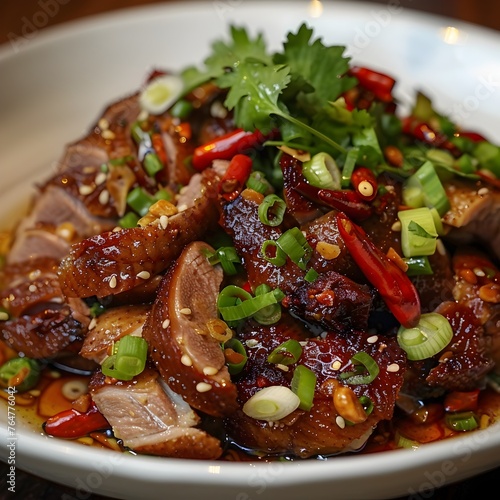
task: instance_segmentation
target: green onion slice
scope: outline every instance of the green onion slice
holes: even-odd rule
[[[420,256],[418,257],[414,257],[404,258],[403,260],[408,266],[406,273],[408,276],[431,275],[433,274],[433,270],[430,264],[429,260],[427,256]]]
[[[268,356],[267,361],[274,364],[290,365],[296,363],[299,359],[302,353],[302,346],[297,340],[293,339],[289,339],[281,344],[272,351]]]
[[[249,417],[260,420],[273,421],[277,421],[287,416],[299,407],[300,403],[300,399],[290,388],[283,386],[268,386],[255,393],[243,406],[242,411]]]
[[[208,260],[211,265],[215,265],[220,263],[222,267],[225,274],[229,275],[233,275],[237,274],[237,270],[234,264],[241,264],[241,261],[236,251],[235,247],[229,246],[223,246],[216,249],[214,253],[207,255]]]
[[[467,412],[452,413],[446,414],[445,418],[445,422],[448,427],[453,430],[458,431],[470,431],[475,429],[479,426],[477,419],[475,415],[472,411],[465,411]]]
[[[156,153],[148,152],[145,156],[143,161],[144,167],[147,173],[150,177],[154,177],[156,173],[157,173],[163,169],[163,165],[160,159]]]
[[[262,172],[258,171],[252,171],[246,183],[247,187],[251,189],[264,195],[268,194],[272,189],[270,184],[267,180]]]
[[[156,201],[155,198],[148,193],[140,187],[136,187],[128,193],[127,198],[127,203],[135,212],[141,216],[143,216],[147,214],[150,206]]]
[[[236,375],[242,371],[248,359],[248,356],[245,348],[241,341],[236,338],[232,338],[227,341],[223,344],[224,349],[230,349],[236,353],[241,360],[237,362],[230,362],[226,356],[228,370],[231,375]]]
[[[286,255],[281,248],[279,248],[276,241],[270,240],[266,240],[262,245],[261,250],[261,254],[264,259],[274,265],[279,267],[285,264],[287,256]],[[273,250],[272,254],[271,256],[269,248]]]
[[[16,357],[9,360],[0,367],[0,385],[5,388],[10,387],[15,387],[16,391],[21,392],[25,392],[36,386],[40,378],[41,372],[41,366],[37,360],[25,357]]]
[[[407,257],[433,255],[436,250],[438,235],[436,229],[433,215],[430,209],[425,207],[414,209],[404,210],[398,211],[398,217],[401,222],[401,245],[404,256]]]
[[[135,376],[139,374],[144,370],[147,358],[148,346],[146,340],[141,337],[126,335],[119,340],[113,347],[113,354],[105,359],[100,367],[103,374],[120,380],[130,380]]]
[[[310,160],[303,163],[302,168],[302,172],[308,183],[316,187],[325,189],[338,190],[341,188],[341,175],[340,170],[332,156],[325,152],[321,152],[314,155]]]
[[[421,314],[419,322],[416,327],[407,329],[402,326],[398,329],[397,339],[400,346],[407,354],[408,360],[420,360],[430,358],[444,349],[450,342],[453,336],[453,331],[448,319],[438,313],[431,313]]]
[[[310,410],[312,406],[315,393],[316,382],[317,378],[315,373],[307,367],[303,365],[298,365],[294,371],[291,383],[291,390],[299,397],[300,401],[299,408],[306,411]]]
[[[259,324],[268,325],[274,324],[278,322],[281,318],[282,311],[281,304],[278,302],[263,308],[255,313],[253,317]],[[255,290],[255,297],[271,291],[272,290],[270,286],[266,284],[260,284]]]
[[[278,246],[300,269],[305,270],[307,264],[312,254],[312,249],[302,231],[297,227],[292,227],[281,235],[276,242]]]
[[[352,385],[369,384],[378,376],[380,370],[375,360],[367,353],[363,351],[361,351],[352,356],[351,361],[355,367],[355,371],[341,373],[340,378],[344,380],[348,384]]]
[[[286,205],[285,201],[275,194],[271,194],[266,196],[259,206],[258,211],[259,218],[262,223],[269,226],[277,226],[282,223],[284,214],[286,209]]]

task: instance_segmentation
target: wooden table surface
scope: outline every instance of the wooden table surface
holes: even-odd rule
[[[42,7],[50,4],[52,15],[46,17],[41,29],[83,17],[134,6],[158,3],[169,3],[164,0],[90,0],[83,1],[72,0],[0,0],[0,44],[8,44],[15,36],[21,36],[26,19],[31,20]],[[414,9],[467,21],[500,31],[500,0],[390,0],[392,4],[396,1],[401,5]],[[82,498],[81,493],[71,488],[55,484],[17,469],[16,474],[16,497],[25,500],[42,500]],[[468,500],[489,487],[491,491],[497,491],[500,474],[500,456],[499,467],[466,481],[428,492],[418,498],[441,500]],[[0,499],[6,499],[15,497],[7,489],[7,464],[0,463]],[[85,495],[85,500],[97,500],[105,498],[97,495]],[[411,497],[403,497],[399,500],[416,499],[415,494]],[[389,3],[389,1],[372,0],[372,3]]]

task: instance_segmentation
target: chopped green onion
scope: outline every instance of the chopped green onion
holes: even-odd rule
[[[369,384],[379,375],[379,367],[374,359],[366,352],[361,351],[352,356],[351,361],[355,367],[355,371],[341,373],[340,378],[344,380],[348,384],[352,385]]]
[[[163,165],[160,159],[156,153],[148,152],[145,156],[143,161],[144,167],[147,173],[150,177],[154,177],[156,173],[157,173],[163,169]]]
[[[359,148],[353,148],[348,151],[342,171],[342,176],[341,187],[346,188],[350,186],[352,173],[353,173],[359,154]]]
[[[283,386],[270,386],[262,389],[254,394],[243,406],[242,411],[249,417],[260,420],[273,421],[277,421],[287,416],[299,407],[300,403],[300,399],[290,388]]]
[[[420,443],[414,440],[412,440],[404,436],[398,431],[395,436],[395,443],[398,448],[410,448],[415,449],[419,448],[420,444]]]
[[[450,203],[443,186],[434,168],[432,162],[426,161],[417,171],[404,182],[403,187],[402,196],[404,204],[413,208],[417,208],[424,205],[430,208],[435,207],[441,217],[450,209]]]
[[[286,205],[285,201],[275,194],[267,195],[259,206],[258,211],[259,218],[262,223],[266,225],[273,226],[277,226],[282,223],[284,214],[286,209]]]
[[[184,99],[180,99],[173,105],[170,111],[171,115],[174,117],[183,119],[187,118],[190,113],[193,109],[192,103]]]
[[[299,408],[306,411],[310,410],[313,404],[316,382],[317,378],[315,373],[304,365],[298,365],[294,371],[291,383],[291,390],[299,397],[300,401]]]
[[[427,159],[437,165],[442,165],[449,168],[452,168],[455,161],[454,157],[447,151],[440,149],[429,149],[426,154]]]
[[[438,313],[431,312],[422,314],[416,327],[410,328],[400,327],[397,334],[397,339],[400,346],[407,354],[408,360],[420,360],[430,358],[444,349],[450,342],[453,336],[453,330],[447,318]]]
[[[326,189],[337,190],[341,188],[341,173],[334,159],[327,153],[321,152],[314,155],[310,160],[303,163],[302,168],[302,172],[308,183],[316,187]]]
[[[310,268],[304,277],[305,281],[309,282],[310,283],[314,282],[319,276],[319,274],[315,269],[311,268]]]
[[[120,380],[130,380],[135,376],[139,374],[144,370],[147,358],[148,346],[146,340],[141,337],[126,335],[119,340],[113,347],[113,354],[105,359],[102,364],[101,369],[103,374]]]
[[[274,324],[278,322],[281,318],[282,311],[280,303],[275,303],[263,308],[255,313],[253,317],[259,324],[268,325]],[[270,286],[266,284],[260,284],[255,290],[255,297],[271,291],[272,290]]]
[[[5,308],[4,307],[0,307],[0,321],[7,321],[10,317],[9,311]]]
[[[218,309],[225,321],[232,322],[238,321],[247,318],[251,317],[256,313],[266,307],[281,301],[284,296],[283,292],[278,289],[253,297],[243,289],[234,285],[228,285],[219,293],[218,302]]]
[[[283,250],[279,248],[276,241],[270,240],[266,240],[262,245],[261,250],[261,254],[264,259],[274,265],[279,267],[285,264],[287,256]],[[269,248],[274,248],[274,256],[269,255]]]
[[[143,216],[147,214],[150,206],[156,201],[155,198],[148,193],[141,187],[136,187],[128,193],[127,200],[128,205],[137,213],[141,216]]]
[[[472,411],[465,411],[467,412],[451,413],[446,414],[445,419],[446,426],[455,431],[470,431],[476,429],[479,425],[476,417]]]
[[[404,258],[403,260],[408,266],[406,273],[408,276],[431,275],[433,274],[433,271],[427,256],[420,256],[418,257],[414,257]]]
[[[140,122],[136,122],[132,125],[131,130],[131,134],[133,139],[135,143],[139,145],[149,134],[142,129]]]
[[[305,270],[307,262],[308,262],[312,254],[312,249],[302,231],[297,227],[292,227],[281,235],[276,242],[278,246],[300,269]]]
[[[97,301],[91,305],[89,309],[90,311],[90,316],[94,318],[95,317],[97,317],[106,311],[106,307],[101,303]]]
[[[183,81],[181,77],[173,74],[162,74],[150,80],[144,89],[140,94],[139,101],[141,108],[149,113],[158,115],[164,112],[178,100],[183,90]]]
[[[6,388],[9,387],[15,387],[16,391],[21,392],[25,392],[36,386],[40,378],[41,370],[41,366],[37,360],[25,357],[16,357],[9,360],[0,367],[0,385]]]
[[[404,256],[407,257],[430,255],[434,254],[436,249],[438,235],[436,229],[433,216],[429,208],[422,207],[417,209],[402,210],[398,212],[398,217],[401,222],[401,245]]]
[[[474,151],[474,155],[477,159],[479,163],[480,168],[489,170],[494,174],[496,178],[500,178],[500,147],[485,141],[479,143],[476,147]]]
[[[248,356],[245,348],[241,341],[235,338],[232,338],[224,343],[224,352],[227,348],[235,352],[239,361],[235,362],[231,362],[231,357],[225,352],[228,370],[231,375],[236,375],[242,371],[248,359]]]
[[[215,265],[220,263],[222,267],[225,274],[229,275],[233,275],[237,274],[237,270],[234,264],[241,264],[241,261],[237,253],[235,248],[231,246],[225,246],[223,247],[219,247],[215,252],[210,255],[207,255],[208,260],[211,265]]]
[[[251,189],[264,195],[268,194],[272,189],[270,184],[267,180],[262,172],[258,171],[252,171],[246,183],[247,187]]]
[[[132,228],[137,226],[138,225],[139,217],[136,213],[132,212],[127,212],[123,217],[119,219],[118,224],[120,227],[125,228]]]
[[[268,355],[267,360],[270,363],[275,364],[290,365],[296,363],[299,359],[302,353],[302,346],[297,340],[293,339],[289,339],[281,344],[277,347]]]
[[[374,406],[374,404],[372,400],[367,396],[361,396],[360,395],[359,400],[361,404],[365,410],[366,414],[369,415],[373,412]]]

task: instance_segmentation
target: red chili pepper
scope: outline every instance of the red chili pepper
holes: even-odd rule
[[[444,407],[447,412],[474,411],[478,408],[478,399],[480,391],[479,389],[471,391],[455,391],[448,393],[445,397],[444,403]]]
[[[356,263],[370,282],[378,291],[389,309],[398,321],[405,327],[410,328],[416,326],[419,320],[421,312],[419,295],[413,284],[406,274],[379,249],[369,239],[363,229],[355,224],[344,214],[338,212],[337,217],[337,223],[339,232],[345,243],[346,247]]]
[[[368,168],[364,167],[357,167],[353,172],[351,176],[351,183],[363,200],[372,201],[376,197],[378,188],[378,184],[375,176],[372,170]]]
[[[385,102],[393,102],[392,90],[396,82],[393,78],[385,74],[363,67],[354,66],[349,69],[349,74],[357,79],[360,86],[372,92],[376,97],[378,99]]]
[[[152,145],[154,149],[160,160],[164,166],[167,164],[167,155],[165,147],[165,145],[161,136],[162,135],[158,133],[154,133],[151,135],[151,139]]]
[[[194,151],[192,161],[193,166],[196,170],[201,171],[210,166],[213,160],[220,159],[230,160],[235,155],[239,153],[243,153],[262,144],[274,134],[266,135],[257,130],[253,132],[244,131],[243,129],[237,129],[198,147]]]
[[[488,140],[482,135],[476,132],[472,131],[460,131],[455,134],[456,137],[463,137],[469,139],[473,142],[477,143],[480,142],[484,142]]]
[[[348,190],[336,190],[320,189],[308,183],[303,177],[293,188],[308,198],[324,206],[330,207],[343,212],[351,218],[358,220],[364,220],[374,213],[372,207],[363,201],[356,191]]]
[[[85,436],[94,431],[108,429],[112,427],[100,412],[93,401],[90,407],[86,412],[81,412],[75,409],[65,410],[51,417],[45,422],[43,427],[45,432],[51,436],[63,438],[77,438]]]
[[[231,201],[238,196],[250,175],[252,167],[252,159],[248,156],[241,154],[236,154],[231,160],[228,167],[219,184],[219,192],[226,201]]]
[[[418,140],[434,147],[449,150],[454,156],[458,156],[461,154],[457,147],[452,143],[449,140],[447,136],[434,130],[431,126],[412,117],[407,117],[402,120],[402,132],[411,136]]]

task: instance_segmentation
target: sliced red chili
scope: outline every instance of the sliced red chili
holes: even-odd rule
[[[485,137],[479,133],[472,131],[462,131],[455,133],[455,137],[463,137],[469,139],[473,142],[477,143],[480,142],[484,142],[488,140]]]
[[[85,436],[94,431],[109,429],[111,426],[105,418],[99,411],[96,405],[92,402],[90,408],[85,412],[81,412],[73,408],[68,410],[65,410],[49,418],[43,425],[44,431],[51,436],[62,438],[77,438]]]
[[[444,407],[447,412],[474,411],[477,410],[478,405],[478,401],[480,390],[479,389],[471,391],[455,391],[448,393],[445,397],[444,403]]]
[[[354,66],[349,69],[349,75],[356,77],[360,86],[372,92],[375,96],[378,99],[385,102],[391,102],[393,99],[392,90],[396,82],[393,78],[388,75],[373,70],[365,67]]]
[[[248,179],[252,169],[252,161],[250,157],[242,154],[236,154],[231,160],[228,167],[219,184],[219,192],[225,200],[230,201],[238,196]]]
[[[351,183],[361,198],[366,201],[372,201],[376,197],[378,188],[378,184],[375,176],[372,170],[368,168],[364,167],[357,167],[353,172],[351,176]]]
[[[459,156],[461,154],[457,147],[450,141],[447,136],[433,129],[430,125],[412,117],[407,117],[402,120],[402,132],[414,138],[431,146],[447,150],[455,156]]]
[[[308,198],[320,204],[343,212],[355,220],[364,220],[374,213],[372,207],[363,201],[357,192],[350,190],[336,190],[320,189],[310,184],[303,178],[297,181],[297,185],[293,188]]]
[[[274,134],[266,135],[257,130],[253,132],[246,131],[242,129],[237,129],[195,148],[192,159],[192,163],[194,168],[199,171],[203,170],[211,165],[213,160],[220,159],[230,160],[234,155],[245,152],[261,145]]]
[[[405,327],[410,328],[416,326],[419,320],[421,312],[419,295],[415,287],[407,275],[378,248],[373,243],[367,236],[363,229],[355,224],[344,214],[340,212],[336,215],[339,232],[348,250],[356,263],[370,282],[378,291],[389,309],[398,321]]]

